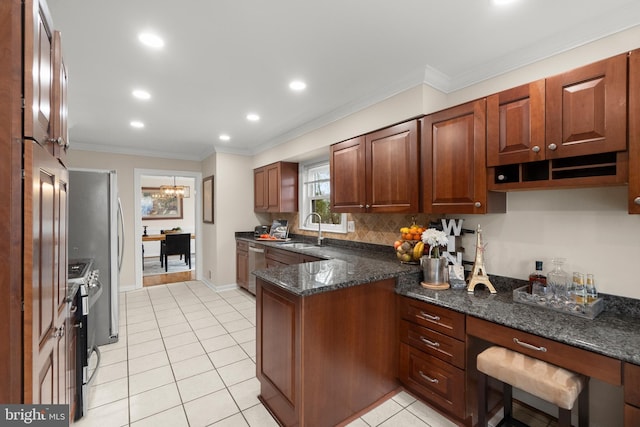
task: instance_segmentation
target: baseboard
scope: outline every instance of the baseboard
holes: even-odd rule
[[[232,284],[220,285],[216,285],[210,282],[209,280],[205,279],[200,279],[205,285],[211,289],[216,292],[222,292],[237,289],[239,288],[237,284],[233,283]]]

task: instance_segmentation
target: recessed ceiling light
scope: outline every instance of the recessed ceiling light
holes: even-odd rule
[[[501,6],[517,2],[517,0],[491,0],[492,3],[497,6]]]
[[[160,37],[155,34],[151,33],[140,33],[138,37],[140,41],[141,42],[147,46],[158,49],[163,47],[164,46],[164,42]]]
[[[150,93],[144,90],[138,89],[134,90],[133,89],[132,95],[136,98],[143,100],[147,100],[151,97]]]
[[[135,121],[135,120],[130,122],[130,126],[136,128],[144,128],[144,123],[140,121]]]
[[[247,120],[255,122],[260,120],[260,116],[258,114],[252,113],[250,113],[246,115]]]
[[[225,134],[220,134],[219,137],[220,140],[223,141],[229,141],[231,139],[229,135]]]
[[[289,87],[291,90],[296,91],[301,91],[305,89],[306,87],[306,83],[302,81],[298,80],[293,80],[295,81],[290,82]]]

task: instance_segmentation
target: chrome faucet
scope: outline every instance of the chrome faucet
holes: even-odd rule
[[[311,212],[313,213],[308,214],[304,221],[304,224],[307,224],[308,219],[313,216],[317,216],[318,220],[318,231],[317,244],[318,246],[322,246],[322,240],[323,240],[321,228],[322,218],[320,214],[316,212]]]

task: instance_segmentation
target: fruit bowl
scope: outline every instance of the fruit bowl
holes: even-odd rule
[[[420,264],[420,260],[423,254],[424,250],[424,245],[422,241],[416,240],[399,240],[394,244],[397,258],[403,263],[416,265]]]
[[[422,234],[426,228],[416,225],[415,222],[409,227],[404,227],[400,228],[400,239],[394,242],[394,247],[397,257],[401,263],[412,264],[420,264],[420,260],[423,254],[425,246],[421,239]]]

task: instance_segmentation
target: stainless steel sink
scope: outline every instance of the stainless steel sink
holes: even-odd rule
[[[296,249],[308,249],[316,247],[314,246],[316,245],[306,243],[296,242],[286,242],[288,243],[283,243],[279,245],[281,246],[285,246],[289,248]]]

